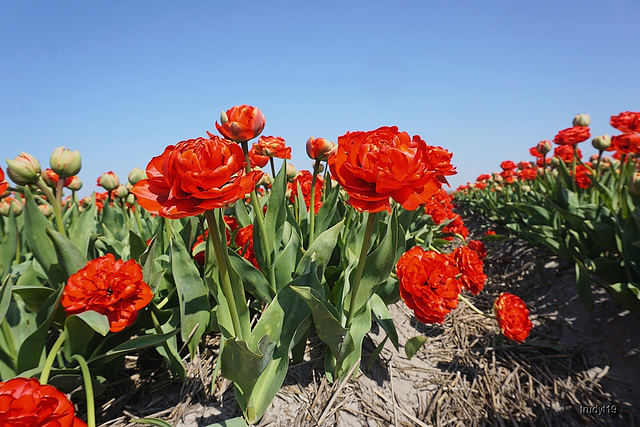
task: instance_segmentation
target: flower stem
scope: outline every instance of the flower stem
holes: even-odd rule
[[[472,303],[465,297],[461,294],[458,295],[458,300],[463,302],[468,306],[475,312],[483,316],[484,317],[492,319],[496,317],[484,313],[480,310]]]
[[[227,260],[226,245],[223,245],[221,240],[217,222],[213,210],[206,210],[205,215],[208,224],[209,236],[212,242],[222,284],[222,291],[227,301],[228,309],[230,313],[235,335],[242,340],[243,336],[239,317],[234,297],[229,274]]]
[[[355,313],[355,308],[354,306],[356,301],[360,283],[365,263],[371,240],[372,232],[376,221],[377,213],[368,212],[368,214],[364,237],[357,268],[351,290],[350,289],[351,294],[349,310],[345,327],[349,329]]]
[[[81,355],[74,354],[71,359],[77,361],[81,369],[84,382],[84,386],[86,395],[87,407],[87,423],[88,427],[96,427],[95,418],[95,410],[94,395],[91,378],[90,372],[87,364],[85,360]]]
[[[271,157],[269,158],[272,174],[272,175],[275,180],[276,175],[274,163],[273,157]]]
[[[66,337],[66,332],[63,330],[55,342],[48,355],[45,361],[45,363],[40,376],[40,384],[46,385],[48,381],[51,370],[57,354],[64,342]]]
[[[309,246],[311,245],[314,239],[315,217],[315,188],[317,180],[317,176],[320,166],[320,161],[316,160],[314,164],[312,180],[311,189],[310,200],[309,213],[310,217],[309,228]]]
[[[61,204],[56,202],[56,198],[54,195],[45,183],[41,177],[36,185],[44,194],[47,200],[52,206],[58,230],[62,235],[66,237],[66,233],[64,227],[61,209]]]

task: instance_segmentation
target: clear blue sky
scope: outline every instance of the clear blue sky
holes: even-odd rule
[[[335,142],[343,133],[392,125],[453,152],[458,174],[450,179],[453,188],[499,168],[501,160],[530,160],[528,149],[543,139],[552,139],[559,130],[569,127],[576,113],[589,113],[592,117],[592,135],[617,132],[607,124],[611,115],[627,110],[640,111],[640,0],[578,1],[319,1],[38,1],[0,1],[0,135],[2,168],[23,150],[37,157],[46,168],[51,151],[61,145],[82,151],[84,195],[98,189],[95,182],[100,173],[112,170],[124,181],[131,168],[144,166],[168,145],[214,132],[221,111],[243,103],[259,107],[266,117],[265,135],[282,136],[293,149],[293,162],[299,170],[312,167],[304,148],[308,136],[325,137]],[[586,155],[594,152],[588,141],[581,145]]]

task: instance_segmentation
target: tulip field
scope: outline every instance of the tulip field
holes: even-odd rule
[[[446,178],[456,174],[451,152],[392,126],[347,133],[333,141],[311,137],[306,143],[311,169],[299,171],[288,162],[292,153],[282,137],[265,135],[266,119],[258,108],[242,104],[224,111],[215,126],[218,133],[181,141],[150,154],[147,166],[133,169],[124,183],[113,172],[95,173],[100,191],[79,199],[81,152],[54,146],[48,168],[27,152],[19,154],[0,169],[0,425],[40,426],[155,425],[243,426],[250,425],[497,425],[630,424],[640,412],[619,388],[609,390],[599,382],[638,360],[622,358],[596,370],[582,353],[571,353],[559,331],[579,337],[579,324],[567,322],[571,313],[588,318],[605,304],[616,322],[628,322],[615,333],[638,331],[640,316],[640,113],[622,112],[609,120],[617,135],[590,136],[588,115],[577,115],[571,127],[534,146],[525,160],[501,162],[501,172],[488,173],[452,192]],[[172,407],[156,410],[113,409],[123,397],[124,383],[153,384],[149,371],[192,401],[225,402],[225,410],[189,423]],[[579,145],[590,139],[598,154],[584,162]],[[384,365],[385,374],[369,386],[363,382]],[[629,335],[630,355],[639,353],[637,336]],[[546,294],[554,294],[553,307],[564,307],[551,316]],[[139,385],[136,400],[154,393]],[[286,410],[287,395],[302,406]],[[551,292],[550,284],[564,274],[562,285]],[[575,332],[554,326],[563,319]],[[360,397],[360,404],[347,403],[349,394]],[[304,386],[315,391],[305,398]],[[284,160],[276,171],[274,158]]]

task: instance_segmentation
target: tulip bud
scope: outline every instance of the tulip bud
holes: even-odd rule
[[[20,152],[22,153],[13,160],[6,160],[8,165],[7,172],[9,176],[16,184],[21,185],[34,184],[38,182],[40,177],[41,169],[40,162],[28,153]]]
[[[528,185],[523,185],[521,188],[522,191],[526,193],[531,191],[531,187]]]
[[[611,141],[611,137],[608,135],[603,135],[597,137],[592,140],[592,144],[594,148],[600,151],[603,151],[610,147]]]
[[[635,172],[630,178],[628,182],[629,191],[636,195],[640,195],[640,172]]]
[[[51,169],[47,167],[41,174],[42,178],[46,185],[51,188],[56,188],[59,178],[58,174]]]
[[[590,115],[586,114],[578,114],[573,120],[573,126],[581,126],[585,127],[590,125],[591,121]]]
[[[146,172],[139,168],[140,167],[135,167],[135,168],[131,170],[128,176],[128,181],[133,185],[134,185],[138,182],[143,179],[147,179],[148,178]]]
[[[76,175],[81,170],[81,158],[79,150],[72,151],[62,146],[55,149],[51,155],[50,160],[50,167],[59,177],[64,178]]]
[[[119,185],[119,181],[117,176],[114,172],[110,171],[102,174],[97,180],[97,184],[106,190],[111,191],[115,189]]]
[[[124,198],[128,195],[128,191],[124,185],[122,184],[121,184],[117,186],[113,192],[114,196],[120,198],[120,199]]]
[[[38,207],[38,209],[42,212],[44,216],[49,217],[51,216],[53,212],[52,207],[48,204],[39,204]]]
[[[133,205],[136,201],[135,195],[133,193],[129,193],[127,196],[125,201],[130,205]]]
[[[322,173],[324,170],[324,166],[325,165],[321,164],[319,165],[318,166],[318,173]]]
[[[75,191],[79,191],[82,187],[83,183],[77,175],[71,177],[70,181],[66,185],[70,190]]]
[[[220,116],[220,120],[221,124],[224,124],[228,122],[228,117],[225,111],[222,111]]]
[[[287,179],[291,181],[292,180],[297,176],[298,172],[298,171],[291,163],[287,163],[286,166]]]
[[[548,140],[542,140],[544,141],[540,141],[537,145],[537,150],[540,154],[544,155],[550,151],[551,149],[551,142]]]
[[[559,167],[560,165],[560,159],[557,157],[553,157],[551,160],[551,165],[554,167]]]
[[[307,141],[306,146],[306,150],[308,155],[311,159],[323,161],[327,159],[329,153],[333,148],[335,144],[331,142],[324,138],[314,138],[312,135]]]
[[[0,215],[5,216],[9,216],[12,209],[15,217],[21,214],[23,209],[23,206],[21,202],[12,197],[6,197],[0,200]]]

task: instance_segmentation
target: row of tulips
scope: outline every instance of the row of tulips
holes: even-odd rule
[[[580,145],[591,138],[589,126],[592,120],[585,113],[575,117],[573,126],[559,132],[553,140],[556,145],[552,153],[552,141],[542,141],[529,151],[536,159],[517,163],[508,160],[501,163],[502,172],[479,176],[475,183],[460,187],[455,194],[456,199],[467,208],[482,213],[519,236],[547,247],[557,254],[575,263],[577,291],[581,301],[590,309],[593,305],[592,286],[603,286],[620,306],[640,316],[640,165],[640,112],[627,111],[610,117],[610,124],[618,133],[612,136],[604,135],[593,138],[592,145],[598,151],[587,161],[583,160]]]
[[[487,250],[481,241],[465,241],[468,233],[443,187],[454,172],[450,152],[392,127],[344,134],[335,144],[323,138],[309,138],[306,148],[314,170],[297,172],[287,161],[291,152],[281,137],[261,136],[249,147],[249,141],[261,135],[266,120],[258,108],[242,105],[223,112],[215,135],[178,142],[151,159],[144,171],[134,168],[124,186],[111,171],[97,178],[105,192],[77,201],[79,154],[61,147],[51,157],[51,172],[42,171],[39,161],[25,153],[8,162],[7,173],[16,186],[11,188],[0,173],[2,200],[9,208],[2,210],[0,267],[3,283],[0,292],[0,374],[3,379],[32,377],[43,389],[52,385],[68,393],[82,384],[87,398],[88,425],[96,425],[92,398],[117,378],[117,370],[125,354],[153,347],[164,359],[174,375],[184,380],[186,373],[181,352],[184,347],[194,357],[206,334],[218,333],[222,336],[215,372],[232,381],[245,420],[252,424],[260,419],[283,382],[291,361],[302,361],[309,333],[313,330],[326,345],[325,372],[330,381],[349,378],[359,365],[364,337],[375,322],[385,331],[389,339],[397,349],[400,345],[388,306],[402,298],[422,323],[439,323],[462,300],[481,314],[496,319],[502,335],[521,343],[532,328],[523,301],[506,292],[496,301],[493,314],[480,312],[464,294],[478,295],[486,280],[482,262]],[[5,394],[18,403],[20,386],[11,387],[11,380],[0,384],[0,422],[17,415],[3,406]],[[419,335],[404,345],[411,357],[425,339]],[[273,157],[285,160],[276,174]],[[270,162],[271,176],[261,171]],[[455,238],[457,248],[446,250]],[[63,199],[65,188],[73,193]]]

